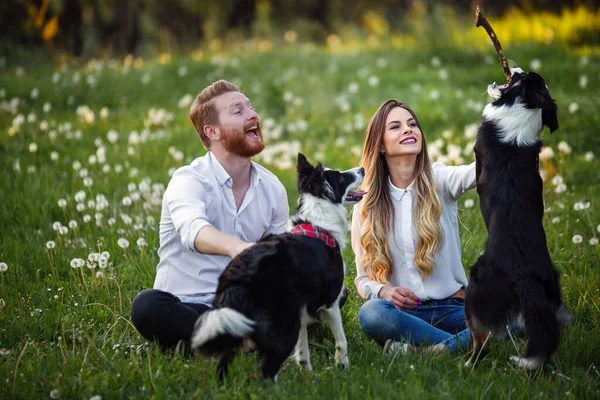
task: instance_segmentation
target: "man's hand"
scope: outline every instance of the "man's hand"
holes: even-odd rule
[[[421,300],[410,290],[406,288],[400,287],[395,287],[387,285],[382,287],[378,294],[381,299],[387,300],[391,302],[396,308],[400,310],[415,309],[421,304]]]
[[[247,248],[248,248],[254,245],[256,243],[250,242],[246,242],[240,241],[240,242],[233,244],[230,248],[228,252],[228,254],[232,259],[234,258],[243,251]]]

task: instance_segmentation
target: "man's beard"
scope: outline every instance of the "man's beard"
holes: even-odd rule
[[[226,151],[244,157],[251,157],[257,155],[264,149],[265,145],[262,139],[262,133],[258,127],[258,134],[261,140],[253,139],[246,139],[246,133],[235,129],[231,129],[221,128],[221,132],[222,144]]]

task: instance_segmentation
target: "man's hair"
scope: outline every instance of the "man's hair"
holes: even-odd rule
[[[217,125],[219,122],[219,113],[215,106],[213,99],[227,92],[240,92],[239,88],[235,85],[225,80],[219,80],[204,89],[196,98],[190,108],[190,118],[205,148],[209,151],[210,145],[210,140],[204,132],[204,125]]]

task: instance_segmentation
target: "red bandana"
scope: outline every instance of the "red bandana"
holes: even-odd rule
[[[310,224],[299,224],[301,225],[296,225],[292,228],[291,233],[317,238],[322,241],[326,243],[329,247],[335,248],[336,243],[333,237],[329,232],[318,227]]]

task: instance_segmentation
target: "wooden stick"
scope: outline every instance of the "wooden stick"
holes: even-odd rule
[[[503,51],[500,43],[494,31],[491,26],[487,20],[483,15],[478,5],[476,11],[476,27],[483,26],[486,31],[490,37],[493,43],[496,50],[502,66],[505,75],[508,83],[510,84],[512,79],[510,69],[507,62],[506,57]]]

